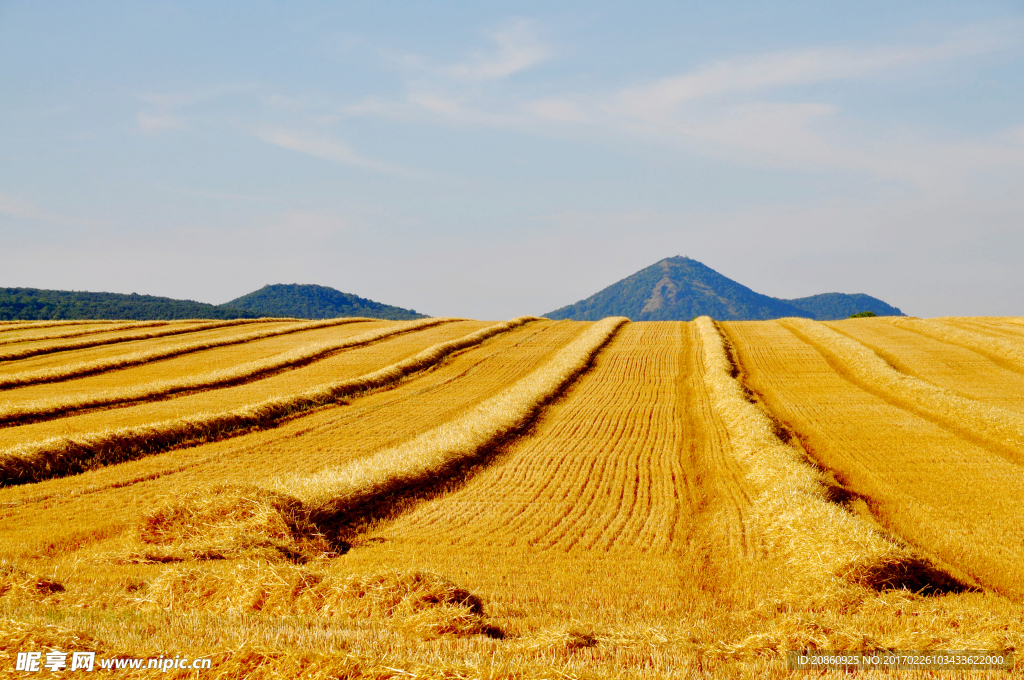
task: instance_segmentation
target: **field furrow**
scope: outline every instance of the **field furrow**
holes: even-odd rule
[[[298,499],[314,512],[312,517],[358,529],[366,518],[381,516],[399,508],[405,496],[439,490],[441,485],[463,477],[470,472],[467,466],[483,465],[496,448],[520,432],[544,406],[587,369],[596,354],[627,320],[613,317],[594,324],[533,371],[488,399],[468,409],[457,417],[394,447],[383,449],[364,459],[329,467],[312,474],[294,476],[276,483],[275,489]]]
[[[1024,322],[1010,317],[1000,318],[972,317],[941,317],[934,319],[921,320],[931,324],[942,324],[949,327],[959,328],[995,338],[1004,338],[1013,341],[1019,341],[1024,339]],[[893,320],[904,321],[897,318]]]
[[[978,352],[957,344],[913,332],[898,325],[873,318],[826,323],[829,327],[861,343],[903,374],[921,379],[967,398],[985,402],[1010,411],[1024,412],[1024,371],[1018,372],[1007,369]],[[1024,349],[1024,337],[1019,344]]]
[[[1024,558],[1024,529],[1017,520],[1024,512],[1024,470],[973,441],[973,437],[960,436],[951,428],[940,426],[864,388],[836,368],[820,351],[779,322],[727,322],[722,325],[735,347],[749,386],[760,396],[775,415],[798,433],[801,441],[817,462],[833,472],[849,491],[863,498],[878,522],[899,537],[981,583],[1016,598],[1024,597],[1024,581],[1019,566]]]
[[[133,328],[115,330],[95,334],[85,339],[73,339],[69,341],[33,341],[21,343],[9,349],[0,349],[0,361],[6,362],[20,360],[36,356],[91,348],[101,346],[187,334],[203,331],[258,323],[262,320],[242,319],[224,321],[177,324],[145,332],[136,332]]]
[[[0,464],[4,483],[23,483],[55,475],[73,474],[98,465],[127,460],[180,444],[224,437],[238,431],[267,426],[279,419],[326,405],[355,392],[395,382],[411,372],[425,368],[444,356],[447,343],[475,344],[480,333],[486,338],[488,329],[475,332],[475,322],[461,322],[429,328],[409,336],[399,336],[281,374],[239,386],[204,391],[197,394],[109,411],[67,417],[58,421],[11,427],[0,430]],[[521,321],[491,327],[490,334],[503,332]],[[82,461],[90,461],[83,469]]]
[[[719,328],[708,317],[701,317],[694,322],[703,345],[705,376],[712,406],[722,419],[729,437],[728,451],[740,465],[751,500],[745,531],[755,556],[778,569],[783,564],[790,586],[820,592],[841,591],[850,584],[879,588],[897,586],[920,560],[876,531],[874,527],[833,502],[819,473],[807,460],[803,451],[790,444],[771,414],[752,401],[742,380],[743,372]]]
[[[951,319],[946,321],[910,319],[891,319],[887,321],[900,328],[911,331],[920,335],[963,347],[984,356],[1005,369],[1024,374],[1024,327],[1020,328],[1020,334],[991,333],[989,329],[956,324]]]
[[[1024,326],[1005,319],[943,319],[934,326],[988,344],[984,352],[936,335],[917,319],[716,323],[704,316],[691,322],[560,321],[524,317],[501,323],[451,319],[300,325],[292,321],[252,322],[273,334],[239,340],[253,329],[244,325],[49,354],[18,361],[39,371],[161,352],[199,339],[214,345],[58,382],[21,385],[0,391],[0,448],[0,518],[0,663],[15,667],[15,651],[93,649],[102,654],[208,656],[217,678],[622,678],[787,677],[786,650],[1020,650],[1024,628],[1024,469],[992,435],[1019,416],[1024,375],[1004,355]],[[138,330],[87,325],[24,330],[38,337],[91,332],[65,341]],[[999,417],[981,433],[970,418],[974,407]],[[950,402],[961,412],[939,419],[939,407]]]
[[[358,398],[347,406],[326,409],[285,423],[276,428],[91,471],[80,476],[0,489],[0,525],[17,534],[19,526],[28,526],[29,515],[53,513],[54,541],[62,535],[102,536],[121,529],[145,511],[196,488],[214,483],[271,484],[281,477],[356,460],[422,434],[492,396],[545,363],[586,328],[586,323],[537,321],[495,337],[476,348],[451,357],[440,367],[390,389]],[[75,527],[63,525],[57,518],[71,514],[81,519]],[[31,540],[19,549],[34,550]]]
[[[25,321],[0,321],[0,330],[4,331],[11,330],[20,330],[40,328],[52,328],[74,326],[95,326],[122,323],[121,321],[111,320],[99,320],[86,319],[82,320],[69,320]]]
[[[686,435],[699,436],[699,432],[687,433],[680,402],[683,362],[690,357],[690,338],[684,323],[632,323],[625,326],[596,359],[592,368],[556,403],[548,407],[530,435],[510,446],[499,463],[477,476],[462,489],[423,505],[381,532],[386,539],[437,545],[525,547],[566,552],[627,550],[660,553],[676,552],[690,534],[695,509],[699,502],[686,456]]]
[[[750,556],[751,542],[747,528],[751,522],[750,512],[753,501],[752,492],[746,479],[746,471],[732,451],[731,438],[721,414],[715,407],[708,386],[712,379],[713,369],[707,365],[704,341],[696,326],[691,323],[687,325],[689,340],[684,362],[686,369],[681,385],[681,396],[686,432],[684,459],[688,461],[697,487],[700,514],[704,517],[701,540],[717,545],[724,554]]]
[[[802,319],[788,319],[779,322],[829,359],[833,368],[861,387],[901,407],[948,428],[987,447],[992,451],[1015,463],[1024,462],[1024,414],[964,397],[956,393],[898,371],[864,345],[818,322]]]
[[[0,326],[0,347],[18,343],[51,340],[66,339],[107,332],[151,327],[166,326],[183,322],[167,321],[138,321],[134,322],[99,324],[88,324],[76,326],[70,330],[66,329],[56,330],[52,328],[48,328],[29,330],[6,330]]]
[[[53,419],[69,413],[104,407],[128,405],[142,401],[152,401],[173,395],[241,384],[268,377],[274,373],[310,364],[343,350],[380,341],[389,337],[452,321],[443,317],[406,322],[369,322],[304,332],[212,350],[198,353],[122,371],[116,375],[102,374],[65,383],[31,386],[8,392],[8,399],[0,399],[0,425]],[[267,349],[293,346],[290,351],[267,355]],[[201,372],[189,372],[188,367],[202,368]],[[211,371],[210,366],[221,367]]]
[[[298,322],[261,322],[258,329],[230,327],[196,332],[185,340],[176,337],[130,342],[120,345],[92,348],[71,353],[66,357],[62,354],[0,364],[0,389],[8,389],[28,385],[62,381],[162,360],[213,348],[241,344],[261,339],[314,329],[367,321],[358,317],[320,321]]]

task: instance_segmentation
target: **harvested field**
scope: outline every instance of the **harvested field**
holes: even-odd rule
[[[61,328],[45,327],[41,329],[12,330],[6,330],[0,325],[0,346],[32,341],[51,340],[71,338],[113,331],[120,331],[132,329],[158,327],[181,322],[165,321],[141,321],[137,322],[77,325],[70,328]]]
[[[400,363],[409,356],[455,339],[450,336],[466,329],[471,322],[427,329],[411,338],[399,337],[382,345],[353,350],[357,356],[331,357],[285,373],[235,387],[203,391],[195,395],[143,404],[118,410],[113,418],[108,412],[70,417],[55,422],[0,429],[0,443],[10,443],[10,447],[0,452],[0,467],[7,480],[38,479],[32,473],[41,467],[50,470],[58,466],[57,460],[87,456],[111,457],[118,462],[135,457],[140,445],[147,452],[171,447],[183,442],[218,438],[235,430],[261,427],[293,414],[331,403],[342,397],[391,380],[392,376],[374,376],[376,368]],[[403,371],[398,370],[392,379],[403,377]]]
[[[152,401],[172,395],[240,384],[265,377],[277,372],[309,364],[346,349],[376,342],[388,337],[451,321],[445,318],[413,322],[370,322],[306,331],[198,352],[114,372],[98,374],[69,383],[45,383],[8,391],[0,404],[0,424],[42,420],[92,408],[126,405],[137,401]]]
[[[905,395],[876,390],[860,381],[858,374],[819,346],[790,331],[790,322],[723,323],[748,374],[748,386],[763,398],[770,411],[797,433],[815,461],[833,472],[843,487],[866,505],[872,516],[894,535],[938,559],[968,580],[1017,598],[1024,596],[1024,581],[1017,565],[1024,557],[1024,534],[1017,519],[1024,510],[1024,467],[1003,457],[1001,449],[963,423],[930,417],[933,409],[915,408]],[[838,327],[855,326],[854,322],[845,322]]]
[[[967,398],[985,402],[1004,409],[1024,413],[1024,351],[1019,372],[1012,366],[999,365],[1014,359],[1013,353],[993,346],[987,353],[982,345],[973,350],[966,344],[957,344],[950,332],[948,341],[942,341],[941,330],[932,335],[914,331],[904,325],[873,319],[865,319],[856,324],[831,323],[827,325],[863,344],[900,372],[923,380]],[[996,355],[1002,361],[994,361],[986,355]],[[1017,345],[1024,348],[1024,335]],[[1007,341],[1008,349],[1013,350],[1012,343]]]
[[[107,320],[50,320],[46,321],[0,321],[0,331],[33,329],[38,328],[55,328],[81,326],[93,326],[98,327],[121,323],[121,321]]]
[[[122,343],[184,334],[254,323],[255,320],[244,319],[218,322],[198,322],[140,329],[131,327],[93,334],[86,338],[78,337],[73,339],[47,340],[18,343],[16,347],[0,348],[0,361],[11,361],[36,356]]]
[[[859,319],[825,324],[793,319],[770,322],[554,322],[523,317],[506,323],[454,320],[326,322],[259,321],[246,325],[55,352],[11,362],[59,376],[59,383],[33,379],[0,392],[0,638],[0,649],[94,650],[101,656],[209,656],[213,677],[318,678],[653,678],[786,677],[786,650],[968,649],[1010,651],[1024,644],[1024,535],[1018,525],[1023,512],[1024,372],[1015,363],[1024,346],[1024,326],[1015,319]],[[148,330],[87,325],[27,328],[41,345]],[[962,677],[1006,677],[992,670]]]
[[[689,334],[683,324],[629,323],[599,356],[593,369],[558,403],[551,407],[533,434],[510,447],[503,458],[462,489],[419,507],[387,530],[387,537],[400,536],[402,541],[431,544],[442,541],[455,547],[482,545],[496,547],[532,546],[556,551],[625,550],[661,554],[679,551],[690,539],[693,518],[701,495],[693,466],[682,455],[690,438],[681,401],[687,397],[682,384],[684,368],[691,358]]]
[[[991,328],[991,324],[978,324],[952,323],[948,320],[944,321],[892,319],[890,323],[927,337],[931,337],[946,343],[955,344],[982,355],[1006,369],[1024,374],[1024,352],[1021,348],[1021,343],[1024,339],[1024,326],[1020,327],[1019,332],[1013,331],[1007,333]]]
[[[435,370],[390,390],[371,392],[346,407],[325,409],[286,423],[275,429],[95,471],[77,478],[7,489],[11,502],[20,503],[16,497],[44,500],[63,498],[76,502],[74,488],[124,488],[114,493],[130,498],[152,499],[203,483],[270,483],[274,478],[300,470],[314,471],[328,465],[357,459],[427,431],[434,425],[495,394],[509,383],[529,373],[580,332],[584,324],[535,322],[488,340],[477,349],[457,356]],[[134,479],[147,488],[131,488]],[[485,328],[490,324],[467,322]]]
[[[330,326],[357,322],[363,319],[344,319],[338,320],[282,323],[275,321],[262,322],[255,331],[250,327],[232,327],[227,332],[219,328],[208,330],[200,329],[185,339],[173,337],[155,342],[147,341],[130,341],[110,347],[91,348],[73,352],[70,360],[63,355],[0,363],[0,389],[50,382],[56,382],[165,359],[212,348],[240,344],[259,339]]]

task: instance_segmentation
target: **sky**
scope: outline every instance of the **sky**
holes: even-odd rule
[[[1024,3],[987,1],[619,2],[46,2],[0,0],[0,286],[151,294],[220,304],[270,283],[314,283],[425,313],[491,319],[545,313],[574,302],[668,256],[686,255],[763,294],[789,299],[826,292],[868,293],[917,316],[1024,315]]]

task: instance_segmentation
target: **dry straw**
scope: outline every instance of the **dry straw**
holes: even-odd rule
[[[14,669],[18,652],[40,651],[44,653],[51,650],[81,650],[102,651],[104,646],[99,640],[87,634],[60,626],[46,623],[29,623],[4,617],[0,621],[0,660],[3,668],[7,668],[12,677],[16,677]],[[29,677],[27,673],[20,673],[21,677]]]
[[[151,327],[160,327],[175,324],[180,325],[184,322],[176,321],[146,321],[117,324],[110,324],[105,327],[68,331],[57,333],[53,332],[37,336],[0,339],[0,346],[29,342],[64,339],[117,331]],[[0,328],[0,331],[9,329]]]
[[[817,472],[796,449],[783,443],[776,434],[776,426],[766,413],[747,399],[740,381],[733,377],[733,368],[721,335],[710,317],[700,317],[695,322],[701,343],[706,379],[714,408],[725,424],[729,437],[729,449],[746,471],[746,479],[752,490],[750,523],[754,542],[764,556],[780,557],[793,569],[792,580],[821,584],[851,582],[877,586],[891,573],[898,573],[909,555],[873,530],[869,525],[830,501]]]
[[[627,319],[614,317],[596,323],[556,354],[554,358],[502,392],[469,409],[457,418],[398,445],[346,465],[329,467],[314,474],[296,477],[278,482],[278,489],[301,500],[316,516],[343,522],[348,514],[357,522],[359,512],[384,500],[394,500],[404,489],[428,484],[454,468],[459,468],[489,450],[498,442],[521,430],[541,408],[587,368],[596,354]]]
[[[998,362],[1012,365],[1017,371],[1024,371],[1024,352],[1021,348],[1020,344],[978,333],[963,330],[941,320],[925,320],[893,318],[885,320],[893,325],[955,344],[977,352]]]
[[[108,406],[154,400],[174,394],[242,384],[278,371],[311,363],[342,350],[362,346],[400,334],[414,331],[457,320],[458,319],[437,317],[397,324],[337,341],[310,344],[267,358],[196,375],[162,380],[92,393],[85,396],[60,396],[0,408],[0,425],[48,419],[58,417],[70,412]]]
[[[439,666],[411,660],[406,657],[396,658],[387,652],[364,659],[345,649],[344,643],[328,653],[295,647],[283,648],[279,645],[256,644],[245,641],[231,646],[205,650],[198,658],[212,659],[211,668],[203,670],[172,669],[158,673],[147,667],[118,669],[112,673],[118,678],[149,679],[156,677],[168,680],[234,680],[241,678],[252,680],[475,680],[484,677],[494,680],[523,680],[552,677],[548,673],[526,674],[518,671],[481,674],[478,670],[449,662]],[[156,648],[150,643],[129,642],[114,644],[73,628],[39,621],[26,622],[4,617],[0,621],[0,667],[14,669],[18,651],[41,651],[44,655],[51,650],[89,650],[97,652],[97,658],[154,658],[167,652],[167,648]],[[571,677],[560,672],[559,677]]]
[[[898,371],[864,345],[820,323],[803,319],[788,319],[782,324],[800,337],[833,358],[839,364],[838,368],[870,391],[881,395],[888,400],[961,433],[966,433],[989,444],[989,448],[995,450],[1013,462],[1024,462],[1024,416],[1002,408],[964,397],[952,391]]]
[[[246,561],[237,564],[231,573],[221,574],[192,567],[176,567],[162,573],[146,590],[144,601],[164,609],[189,611],[204,610],[211,613],[248,614],[256,613],[273,616],[303,616],[386,620],[392,626],[424,639],[448,635],[493,634],[497,631],[486,624],[480,599],[442,577],[428,573],[390,570],[337,577],[290,564]]]
[[[346,466],[326,468],[317,473],[282,480],[271,490],[219,486],[199,491],[150,513],[139,526],[136,537],[138,545],[128,547],[127,556],[113,559],[132,561],[242,556],[283,557],[300,561],[316,555],[321,537],[316,526],[331,527],[333,545],[359,528],[366,520],[395,508],[412,492],[446,483],[453,471],[478,460],[507,437],[520,431],[541,408],[587,368],[595,355],[626,320],[617,317],[596,323],[557,353],[553,359],[497,395],[469,409],[455,419],[393,448],[388,448]]]
[[[335,551],[308,519],[308,515],[298,500],[262,488],[233,485],[218,485],[213,487],[187,492],[170,503],[147,513],[128,538],[122,549],[103,556],[103,560],[118,563],[175,562],[190,559],[222,559],[242,557],[248,559],[303,562]]]
[[[142,333],[125,333],[109,338],[80,340],[73,342],[57,342],[39,346],[27,347],[0,354],[0,361],[10,361],[59,352],[83,349],[140,340],[144,340],[254,323],[267,321],[267,319],[239,319],[227,321],[197,323],[154,331]]]
[[[64,586],[58,581],[37,576],[7,562],[0,562],[0,598],[16,599],[24,601],[39,602],[46,601],[56,594],[64,591]]]
[[[0,485],[29,483],[77,473],[97,467],[125,461],[187,443],[209,441],[269,425],[283,418],[326,405],[351,394],[392,384],[410,374],[432,366],[453,352],[479,344],[488,338],[510,330],[530,321],[535,317],[521,317],[493,325],[457,339],[435,345],[414,356],[358,378],[322,384],[300,393],[283,396],[223,412],[205,413],[146,425],[107,430],[68,438],[56,437],[10,448],[0,453]]]
[[[38,328],[65,327],[79,325],[112,324],[111,325],[119,323],[119,321],[113,320],[102,320],[85,319],[81,320],[55,320],[38,322],[28,321],[0,321],[0,331],[36,329]]]
[[[14,387],[60,381],[138,365],[204,350],[246,343],[256,340],[351,323],[371,320],[369,318],[347,318],[295,323],[282,328],[266,329],[223,338],[184,343],[156,350],[141,350],[113,357],[57,366],[53,368],[24,371],[0,377],[0,390]]]

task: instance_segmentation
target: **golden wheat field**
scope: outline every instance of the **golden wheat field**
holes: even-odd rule
[[[150,322],[13,323],[0,325],[0,676],[74,677],[75,652],[94,652],[95,672],[121,677],[214,678],[682,678],[789,677],[788,650],[978,650],[1010,655],[1024,644],[1024,318],[865,318],[842,321],[632,322],[617,317],[591,323],[521,317],[503,323],[440,317],[404,322],[367,319]],[[899,677],[1007,677],[1008,670],[909,670]],[[39,672],[20,668],[34,652]]]

